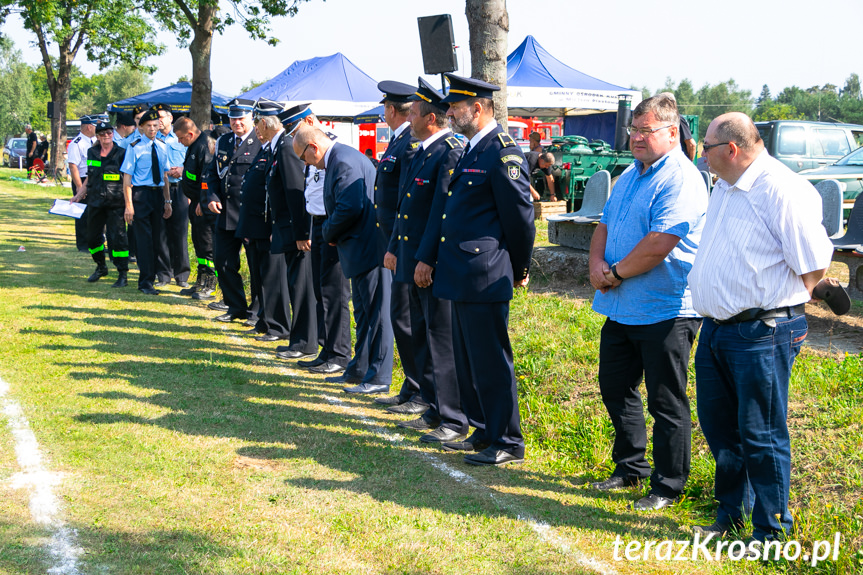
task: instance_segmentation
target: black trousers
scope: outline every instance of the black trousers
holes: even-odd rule
[[[89,215],[89,209],[85,209],[80,218],[75,220],[75,226],[76,246],[79,251],[84,251],[88,249],[87,234],[88,227],[87,222]],[[76,194],[78,189],[72,181],[72,196]],[[87,205],[87,198],[83,198],[80,203]]]
[[[152,288],[156,275],[157,244],[162,233],[164,206],[162,187],[142,186],[132,186],[132,197],[134,212],[134,232],[136,237],[138,266],[139,270],[138,289]]]
[[[286,266],[284,259],[280,254],[270,254],[270,248],[271,244],[269,239],[250,239],[246,249],[249,261],[250,276],[255,278],[254,284],[258,288],[257,298],[260,303],[256,327],[259,332],[277,336],[283,339],[288,339],[291,333],[290,326],[289,291]]]
[[[339,259],[337,247],[329,245],[323,238],[322,231],[323,217],[313,217],[311,256],[313,289],[316,300],[317,332],[318,342],[321,348],[320,358],[345,367],[351,357],[350,312],[348,302],[351,293],[349,281],[344,276]]]
[[[189,201],[180,191],[177,183],[171,183],[170,188],[170,195],[172,202],[172,216],[164,221],[164,233],[160,238],[157,273],[159,280],[169,282],[172,278],[180,282],[186,282],[190,275],[190,265],[188,253]]]
[[[389,312],[392,276],[389,270],[382,267],[376,267],[371,270],[351,278],[352,297],[357,338],[354,357],[346,368],[345,373],[349,375],[355,375],[362,378],[362,383],[369,383],[377,385],[390,385],[392,380],[393,352],[393,335]]]
[[[524,444],[521,428],[512,352],[508,332],[509,301],[486,303],[452,302],[453,347],[459,391],[464,411],[470,425],[476,428],[474,435],[475,439],[489,442],[493,448],[507,451],[518,456],[524,456]]]
[[[317,332],[318,326],[312,268],[312,257],[310,253],[300,251],[294,247],[288,249],[283,255],[286,269],[290,300],[291,320],[290,348],[310,354],[316,352],[318,339]]]
[[[399,282],[392,280],[390,313],[392,326],[396,347],[405,377],[400,390],[399,395],[405,398],[409,398],[419,393],[420,387],[419,381],[422,375],[415,358],[416,354],[412,336],[411,284]],[[395,272],[390,272],[392,276]]]
[[[421,288],[414,284],[409,286],[412,344],[415,355],[415,363],[420,369],[420,393],[423,400],[431,406],[424,416],[427,420],[432,419],[440,419],[440,425],[461,433],[466,433],[468,429],[467,419],[461,407],[461,397],[459,391],[453,347],[452,314],[452,305],[450,301],[439,299],[433,296],[431,287]]]
[[[702,320],[695,318],[675,318],[649,325],[625,325],[608,319],[602,328],[600,345],[599,384],[602,398],[615,430],[612,458],[615,464],[614,476],[636,478],[650,477],[651,493],[672,498],[682,493],[690,471],[691,438],[691,412],[686,392],[687,371],[691,347]],[[645,458],[647,434],[639,386],[643,378],[647,394],[647,409],[654,419],[653,438],[654,472]]]
[[[188,211],[188,215],[191,228],[191,235],[194,249],[197,261],[197,272],[199,276],[214,273],[215,269],[214,256],[214,234],[216,218],[212,216],[203,215],[199,216],[195,213],[195,209],[190,205]]]
[[[124,218],[125,206],[110,207],[106,206],[95,207],[89,204],[87,210],[90,214],[88,218],[87,240],[89,252],[97,264],[104,264],[105,260],[104,251],[104,236],[101,230],[106,229],[111,251],[113,262],[118,271],[128,271],[129,245],[126,226]]]
[[[217,226],[215,230],[214,254],[219,286],[222,291],[224,303],[229,307],[228,313],[237,316],[248,314],[249,308],[245,294],[243,280],[240,274],[240,252],[243,246],[243,240],[235,236],[235,230],[228,230],[222,229]],[[252,285],[253,295],[258,286]]]

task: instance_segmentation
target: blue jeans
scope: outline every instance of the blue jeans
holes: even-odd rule
[[[760,540],[789,531],[794,523],[788,509],[791,460],[787,416],[789,378],[794,361],[807,334],[805,314],[790,318],[777,318],[773,327],[760,320],[724,325],[705,318],[695,358],[697,407],[700,424],[716,463],[715,496],[719,503],[717,521],[726,523],[752,512],[753,537]]]

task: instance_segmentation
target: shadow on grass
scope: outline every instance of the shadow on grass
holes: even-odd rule
[[[223,558],[229,558],[241,552],[198,533],[185,530],[132,532],[106,529],[74,524],[66,526],[76,550],[87,550],[85,555],[76,558],[79,567],[89,565],[104,573],[157,573],[161,575],[192,575],[212,573],[212,564]],[[22,525],[0,520],[0,532],[4,540],[0,547],[0,572],[21,575],[68,572],[71,565],[63,562],[66,557],[54,555],[60,550],[52,545],[53,532],[34,525]],[[52,551],[45,549],[50,545]]]

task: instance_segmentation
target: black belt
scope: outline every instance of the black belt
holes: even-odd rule
[[[315,222],[319,223],[325,221],[327,218],[327,216],[324,216],[312,215],[312,219],[314,223]]]
[[[753,308],[745,310],[727,319],[722,320],[711,318],[715,323],[721,325],[734,324],[757,320],[764,320],[780,318],[790,318],[801,315],[805,312],[805,304],[798,304],[800,305],[777,308],[769,310],[764,310],[760,308]]]
[[[133,185],[132,188],[133,190],[138,189],[157,190],[161,191],[163,189],[162,186],[143,186]]]

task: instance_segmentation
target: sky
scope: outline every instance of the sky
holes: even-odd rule
[[[587,2],[576,0],[511,0],[507,3],[510,25],[507,53],[513,51],[529,33],[551,54],[577,70],[615,85],[659,90],[669,76],[675,85],[682,79],[690,79],[696,90],[706,83],[714,84],[731,79],[757,97],[766,83],[774,96],[791,84],[803,88],[830,83],[842,87],[850,74],[863,72],[852,38],[854,25],[863,22],[863,3],[858,0],[823,0],[817,3],[799,0],[726,0],[722,2],[695,2],[691,0]],[[451,13],[461,75],[470,75],[468,32],[463,0],[438,0],[432,7],[410,0],[313,0],[301,5],[297,17],[272,19],[271,32],[282,41],[275,47],[251,39],[239,25],[214,39],[211,72],[214,90],[229,96],[237,96],[244,86],[273,77],[297,61],[340,52],[375,80],[398,80],[414,84],[423,71],[417,17]],[[177,47],[175,39],[162,31],[157,39],[167,47],[165,54],[148,62],[158,68],[151,80],[154,89],[174,84],[181,76],[191,77],[191,58],[187,49]],[[29,64],[41,61],[31,35],[22,29],[19,19],[12,17],[2,28],[2,33],[11,37]],[[83,49],[74,62],[86,73],[98,73],[98,66],[87,62]]]

